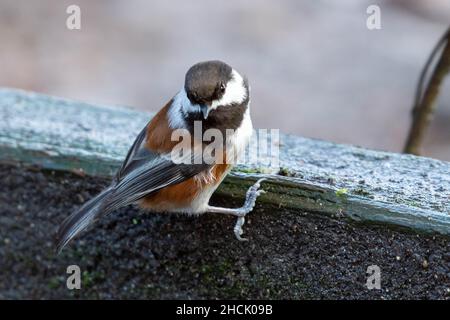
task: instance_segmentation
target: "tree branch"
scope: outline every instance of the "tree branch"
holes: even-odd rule
[[[439,91],[444,78],[450,70],[450,26],[446,32],[434,48],[421,73],[418,84],[414,105],[412,112],[413,120],[403,152],[420,155],[422,143],[425,131],[431,121]],[[423,90],[426,76],[434,59],[440,50],[442,52],[425,90]]]

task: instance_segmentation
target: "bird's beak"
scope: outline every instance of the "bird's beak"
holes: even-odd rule
[[[209,115],[210,109],[207,104],[201,104],[200,107],[201,111],[203,115],[204,119],[207,119],[208,115]]]

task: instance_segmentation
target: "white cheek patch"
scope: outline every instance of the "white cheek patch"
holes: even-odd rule
[[[235,154],[232,153],[231,161],[239,161],[239,157],[245,152],[245,149],[250,141],[251,137],[253,133],[253,128],[252,121],[250,115],[250,106],[248,106],[243,116],[243,119],[241,124],[236,130],[233,135],[227,136],[227,140],[228,148],[231,148]]]
[[[240,74],[236,70],[232,69],[232,78],[228,82],[226,86],[225,92],[221,99],[212,101],[211,108],[213,110],[222,105],[241,104],[247,97],[247,90],[244,84],[244,80]]]

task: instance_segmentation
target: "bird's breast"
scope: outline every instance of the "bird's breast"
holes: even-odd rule
[[[253,129],[249,108],[246,108],[239,126],[234,129],[233,133],[229,136],[224,137],[226,141],[222,154],[222,161],[216,161],[208,168],[193,177],[175,185],[168,186],[154,193],[147,196],[140,201],[140,206],[151,211],[164,212],[183,212],[195,214],[204,212],[213,193],[217,188],[236,163],[248,144],[252,135]],[[149,149],[161,152],[168,152],[173,148],[174,144],[167,141],[167,136],[170,135],[173,129],[168,125],[166,116],[168,107],[167,105],[160,113],[154,117],[159,121],[153,121],[150,125],[148,133],[147,146]]]

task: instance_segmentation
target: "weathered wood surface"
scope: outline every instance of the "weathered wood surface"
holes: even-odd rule
[[[238,166],[217,191],[223,194],[243,197],[248,186],[255,178],[266,177],[270,179],[262,187],[268,191],[258,201],[288,208],[299,209],[362,221],[384,223],[412,228],[419,231],[434,232],[450,235],[450,163],[422,157],[384,152],[287,135],[280,135],[280,168],[265,168],[258,165]],[[81,171],[94,176],[111,176],[119,166],[135,136],[147,122],[152,115],[124,108],[94,105],[11,89],[0,89],[0,161],[39,165],[45,168],[72,171]]]

